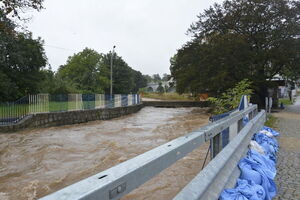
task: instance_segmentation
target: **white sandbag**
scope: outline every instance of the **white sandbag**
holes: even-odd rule
[[[262,133],[266,135],[271,138],[275,136],[270,132],[266,130],[261,130],[260,133]]]
[[[264,155],[265,153],[263,147],[256,142],[257,141],[251,140],[249,146],[250,149],[254,150],[259,153]]]

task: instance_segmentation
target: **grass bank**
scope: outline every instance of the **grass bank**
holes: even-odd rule
[[[197,100],[193,97],[189,97],[191,96],[188,94],[181,94],[181,95],[177,93],[141,93],[142,97],[147,98],[157,99],[162,100],[180,100],[184,101],[185,99],[186,101]]]
[[[47,104],[42,104],[44,103],[38,104],[0,104],[0,119],[3,118],[12,118],[30,114],[32,113],[51,112],[57,112],[64,111],[77,110],[94,109],[95,107],[95,101],[86,101],[79,103],[74,101],[64,102],[57,102],[51,101]]]
[[[283,103],[285,105],[292,105],[293,104],[292,100],[291,102],[289,98],[281,98],[283,99],[279,99],[279,104]]]
[[[272,128],[276,128],[276,126],[277,118],[270,114],[267,115],[267,120],[265,124],[267,126]]]

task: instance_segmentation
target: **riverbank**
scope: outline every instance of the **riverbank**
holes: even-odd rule
[[[58,112],[54,112],[40,113],[29,115],[24,118],[20,121],[14,124],[0,125],[0,133],[20,131],[19,130],[38,128],[75,124],[84,123],[89,121],[102,120],[106,120],[111,119],[138,112],[139,110],[143,108],[144,104],[138,104],[136,105],[126,106],[122,107],[106,108],[95,109],[85,110],[79,110]]]

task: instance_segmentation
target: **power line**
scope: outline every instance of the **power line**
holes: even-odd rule
[[[66,48],[52,45],[43,45],[51,48],[53,48],[67,51],[76,51],[78,50],[70,49]]]

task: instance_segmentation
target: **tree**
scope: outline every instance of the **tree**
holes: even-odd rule
[[[100,54],[93,50],[86,47],[83,51],[73,55],[68,58],[67,64],[60,67],[58,71],[58,76],[75,86],[76,90],[82,93],[103,93],[105,89],[109,88],[109,78],[108,80],[109,72],[108,67],[104,64],[105,55]]]
[[[57,78],[59,77],[69,86],[65,88],[60,87],[59,91],[63,91],[74,90],[81,93],[110,93],[110,72],[111,52],[107,54],[101,54],[91,49],[86,48],[81,52],[75,54],[69,58],[66,65],[60,67],[58,71]],[[125,94],[134,93],[138,92],[139,88],[146,87],[147,82],[143,75],[138,71],[133,70],[121,57],[114,53],[113,58],[113,93],[118,94]]]
[[[246,77],[253,82],[253,88],[257,98],[257,103],[262,103],[268,87],[272,87],[271,79],[277,74],[289,76],[293,75],[295,80],[300,77],[299,68],[300,50],[299,39],[300,25],[299,21],[300,5],[300,1],[284,0],[272,0],[268,1],[262,0],[225,0],[222,5],[216,4],[198,16],[198,21],[190,26],[189,32],[193,37],[191,41],[184,45],[171,60],[171,75],[175,79],[178,93],[188,91],[196,93],[201,92],[207,92],[217,96],[223,93],[227,88],[231,88]]]
[[[158,88],[157,87],[157,92],[162,93],[164,93],[165,92],[164,87],[163,87],[161,82],[160,81]]]
[[[168,81],[170,79],[170,75],[166,74],[167,73],[164,73],[162,79],[160,80],[164,81]]]
[[[43,47],[43,42],[40,38],[36,39],[33,39],[31,33],[24,33],[16,31],[16,25],[8,18],[0,8],[0,71],[2,79],[4,83],[0,84],[0,97],[1,101],[9,101],[14,100],[22,96],[26,95],[30,93],[37,93],[39,90],[39,83],[42,79],[41,71],[46,64],[47,60]]]
[[[213,104],[213,113],[216,114],[221,114],[232,110],[238,107],[242,96],[245,95],[249,96],[252,94],[251,83],[249,80],[245,79],[235,85],[234,88],[227,89],[224,93],[221,94],[220,98],[211,97],[207,99]]]
[[[167,92],[169,92],[170,87],[166,84],[164,87],[164,91]]]
[[[135,88],[134,77],[134,73],[131,67],[129,67],[127,63],[121,57],[116,54],[115,55],[113,61],[113,92],[117,94],[127,94],[133,92],[134,86]],[[111,59],[110,58],[110,54],[107,54],[107,58]]]
[[[55,73],[51,70],[51,66],[49,69],[45,69],[41,70],[41,76],[43,77],[42,80],[39,85],[39,93],[52,93],[53,89],[55,88],[57,81],[55,79]]]
[[[0,8],[4,13],[6,15],[12,14],[13,17],[18,17],[20,20],[20,16],[19,11],[24,12],[24,10],[29,9],[41,10],[43,8],[42,4],[44,0],[1,0],[0,3]]]
[[[133,70],[134,78],[134,87],[132,92],[135,93],[137,93],[141,87],[142,88],[143,88],[147,86],[147,79],[143,76],[141,72]]]
[[[156,83],[161,81],[161,78],[159,74],[154,74],[152,75],[152,79],[155,83],[156,81]]]
[[[147,83],[149,83],[153,82],[152,77],[149,75],[143,75],[144,79],[146,79]]]
[[[133,69],[124,61],[122,57],[119,56],[115,53],[113,57],[113,93],[118,94],[123,94],[136,93],[140,90],[139,89],[147,86],[147,80],[142,73]],[[111,52],[107,54],[106,53],[104,61],[106,66],[110,68],[110,66]],[[106,91],[108,93],[109,91],[109,87]]]

